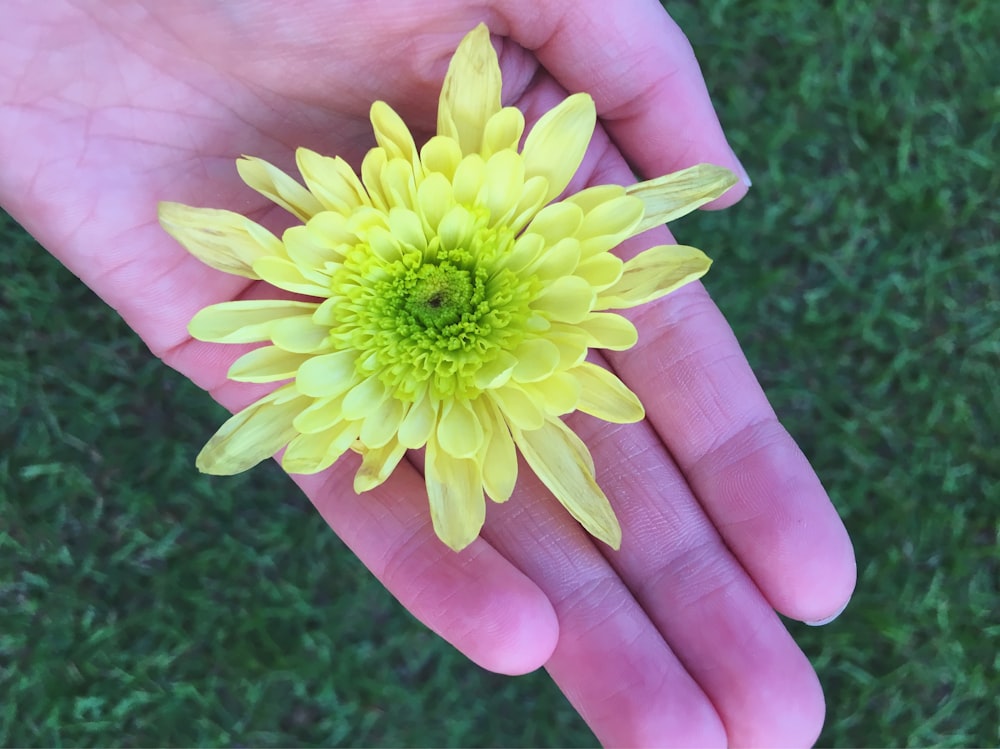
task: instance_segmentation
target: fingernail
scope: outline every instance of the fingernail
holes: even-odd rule
[[[850,603],[850,598],[848,601],[844,603],[842,607],[829,617],[815,621],[805,621],[804,623],[809,626],[816,627],[827,625],[835,620],[841,615]]]
[[[742,163],[736,155],[734,151],[730,148],[733,160],[735,164],[737,174],[740,178],[741,182],[748,188],[752,186],[752,181]]]

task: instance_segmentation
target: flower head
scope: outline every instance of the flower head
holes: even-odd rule
[[[281,464],[291,473],[322,472],[351,448],[362,455],[354,490],[362,493],[384,482],[409,449],[426,448],[425,477],[434,529],[444,542],[458,551],[477,537],[485,517],[485,496],[500,503],[512,496],[518,469],[517,452],[563,505],[589,532],[617,549],[622,535],[612,507],[595,481],[593,457],[560,417],[578,410],[617,424],[644,418],[641,402],[615,375],[585,359],[590,348],[624,350],[637,343],[637,330],[615,311],[653,300],[705,274],[711,262],[699,249],[670,245],[652,247],[625,263],[611,252],[621,241],[688,212],[724,193],[736,180],[729,171],[705,164],[628,188],[609,184],[588,188],[557,201],[581,163],[596,124],[595,104],[587,94],[574,94],[543,116],[523,139],[524,117],[517,108],[500,106],[501,72],[485,25],[467,34],[451,61],[439,103],[437,134],[419,149],[402,119],[383,101],[372,104],[371,119],[377,143],[364,157],[359,177],[345,161],[299,148],[295,158],[305,186],[260,159],[245,157],[236,164],[243,181],[302,220],[279,238],[249,219],[232,212],[161,203],[162,227],[207,265],[310,298],[223,302],[200,311],[189,324],[191,336],[209,342],[266,344],[238,358],[227,375],[236,382],[286,382],[227,421],[198,455],[201,471],[227,475],[243,471],[286,447]]]

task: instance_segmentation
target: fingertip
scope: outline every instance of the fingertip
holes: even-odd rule
[[[752,185],[752,181],[746,169],[731,147],[728,158],[722,160],[727,163],[719,164],[735,173],[739,179],[737,183],[719,198],[703,206],[702,210],[721,210],[736,204],[744,198]]]
[[[534,583],[524,577],[523,584],[511,584],[501,595],[491,594],[480,612],[467,611],[469,628],[459,637],[447,637],[471,660],[482,668],[495,673],[512,676],[527,674],[540,668],[550,659],[557,645],[559,633],[558,619],[550,601]]]

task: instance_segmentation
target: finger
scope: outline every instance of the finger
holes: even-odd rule
[[[754,583],[727,548],[649,424],[609,425],[587,416],[574,419],[574,430],[592,447],[599,481],[612,498],[624,533],[621,551],[606,555],[671,648],[714,705],[726,729],[730,746],[804,746],[813,744],[823,723],[824,700],[814,671]]]
[[[385,484],[360,496],[351,489],[359,458],[348,453],[324,473],[310,476],[292,476],[334,531],[380,581],[418,619],[481,667],[500,673],[519,674],[535,670],[547,661],[558,640],[558,621],[545,593],[481,538],[458,554],[438,540],[431,523],[423,477],[404,461]],[[172,366],[189,373],[229,410],[238,410],[265,393],[268,386],[250,386],[225,380],[228,367],[247,347],[221,346],[192,341],[171,351]]]
[[[604,746],[726,746],[725,730],[711,702],[678,659],[625,584],[578,525],[522,464],[517,493],[503,505],[490,505],[483,536],[538,584],[551,600],[559,620],[559,642],[546,668]]]
[[[700,285],[694,285],[632,314],[640,331],[640,344],[626,355],[609,357],[619,374],[632,385],[647,407],[647,416],[671,452],[697,496],[731,548],[775,608],[790,617],[806,621],[821,620],[840,610],[849,598],[855,584],[855,566],[851,542],[838,515],[805,457],[777,420],[723,316]]]
[[[648,179],[705,161],[731,169],[745,179],[708,207],[725,207],[738,201],[747,192],[749,178],[725,138],[689,41],[657,1],[643,0],[610,3],[605,0],[578,0],[540,4],[523,0],[502,4],[503,16],[513,39],[534,52],[548,71],[566,90],[590,92],[608,133],[632,167]]]

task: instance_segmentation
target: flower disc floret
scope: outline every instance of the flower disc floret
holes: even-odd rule
[[[475,384],[478,373],[505,352],[514,352],[525,336],[530,301],[539,284],[533,277],[522,278],[502,265],[514,242],[513,233],[501,227],[487,227],[484,216],[458,246],[435,235],[422,250],[411,246],[400,246],[395,258],[377,254],[367,244],[358,244],[346,256],[342,265],[331,275],[330,290],[337,303],[331,308],[330,339],[337,349],[357,351],[357,374],[362,377],[376,375],[394,397],[412,404],[428,387],[433,399],[478,397],[483,390]]]

